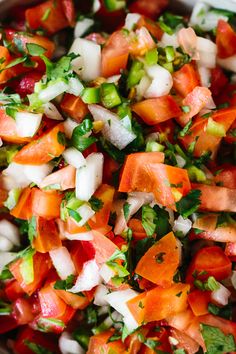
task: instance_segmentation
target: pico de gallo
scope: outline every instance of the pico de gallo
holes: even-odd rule
[[[10,352],[17,354],[122,354],[192,354],[197,353],[220,354],[236,352],[236,114],[236,4],[228,0],[219,2],[212,0],[197,1],[190,16],[171,12],[167,0],[97,0],[93,1],[47,0],[34,5],[20,6],[12,9],[0,30],[0,308],[0,338]]]

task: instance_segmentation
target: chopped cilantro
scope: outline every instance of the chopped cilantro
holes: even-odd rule
[[[36,223],[36,219],[34,215],[30,220],[28,224],[28,236],[30,243],[32,243],[34,238],[36,235],[36,230],[37,226]]]
[[[46,49],[43,47],[37,44],[33,43],[28,43],[27,42],[26,47],[28,51],[29,55],[34,56],[39,56],[45,53]]]
[[[100,199],[93,196],[93,197],[90,198],[89,202],[92,209],[96,212],[97,212],[103,208],[104,202]]]
[[[164,256],[167,254],[165,252],[161,252],[159,253],[155,256],[155,258],[156,262],[160,264],[164,262]]]
[[[236,351],[236,346],[234,338],[232,334],[225,335],[219,328],[204,324],[201,324],[201,330],[208,354],[222,354]]]
[[[180,138],[181,137],[185,137],[183,136],[190,134],[190,129],[192,125],[192,120],[189,120],[189,121],[179,133]]]
[[[130,204],[126,202],[125,204],[124,202],[123,209],[125,220],[127,220],[129,216],[130,208],[131,205]]]
[[[187,218],[197,210],[201,202],[200,200],[201,192],[202,191],[196,190],[191,190],[185,197],[181,198],[181,200],[176,203],[176,207],[178,212],[185,218]]]
[[[66,144],[66,140],[65,133],[64,133],[60,131],[57,133],[57,139],[59,144],[65,146]]]
[[[54,285],[54,289],[61,290],[67,290],[72,288],[74,284],[75,279],[75,275],[72,274],[70,275],[64,280],[57,280]]]
[[[37,343],[34,343],[30,341],[27,339],[23,341],[25,342],[24,343],[30,350],[31,351],[36,354],[53,354],[53,352]]]

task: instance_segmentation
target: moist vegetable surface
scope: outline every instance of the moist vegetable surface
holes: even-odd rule
[[[231,1],[198,1],[191,15],[184,17],[169,11],[167,0],[97,0],[92,2],[65,0],[47,0],[31,7],[21,6],[13,9],[2,25],[0,39],[0,317],[0,334],[10,350],[17,354],[83,354],[151,354],[158,353],[191,354],[198,353],[219,354],[236,352],[236,272],[235,268],[236,256],[236,149],[236,5]]]

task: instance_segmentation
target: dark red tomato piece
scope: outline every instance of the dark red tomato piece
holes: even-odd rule
[[[75,24],[75,13],[74,2],[71,0],[61,0],[62,4],[63,11],[65,16],[68,21],[69,25],[72,26]]]
[[[16,93],[17,93],[23,98],[30,94],[34,92],[34,87],[36,82],[40,81],[42,74],[39,72],[35,71],[31,71],[31,72],[26,73],[23,77],[12,82],[11,82],[9,86],[13,87]]]
[[[212,93],[213,96],[218,96],[223,90],[223,89],[227,84],[229,80],[220,67],[217,66],[211,70],[211,84],[210,89]]]
[[[5,293],[7,297],[9,300],[14,301],[18,298],[25,294],[24,290],[21,288],[17,280],[13,280],[9,282],[6,285],[5,289]]]
[[[139,13],[155,20],[158,17],[168,4],[168,0],[151,0],[153,1],[147,0],[137,0],[132,3],[131,4],[129,7],[130,12]]]
[[[173,73],[173,86],[177,93],[181,95],[182,97],[186,97],[190,92],[192,92],[195,87],[200,85],[200,80],[198,72],[195,66],[191,63],[189,64],[185,64],[182,68],[177,71]]]
[[[3,315],[1,316],[0,327],[0,334],[3,334],[14,329],[18,326],[18,322],[17,321],[13,316],[9,315]]]
[[[217,51],[219,58],[226,58],[232,56],[236,53],[236,34],[232,27],[231,28],[230,24],[223,20],[219,20],[218,23],[216,34],[216,39]]]
[[[121,26],[123,24],[126,14],[124,9],[122,9],[114,11],[108,11],[108,10],[105,5],[104,0],[99,0],[100,4],[100,9],[96,12],[95,17],[96,18],[100,21],[101,21],[103,29],[108,32],[110,33]]]
[[[199,250],[195,255],[191,262],[187,272],[186,281],[187,283],[191,283],[194,279],[193,274],[194,273],[200,274],[199,273],[203,272],[206,273],[201,275],[197,278],[206,279],[210,276],[214,276],[219,281],[224,279],[228,277],[231,273],[232,265],[230,260],[225,254],[221,248],[217,246],[213,246],[211,247],[205,247]]]
[[[218,173],[214,176],[214,181],[217,185],[233,189],[236,189],[236,166],[232,165],[224,165],[222,166],[217,167],[217,168]]]
[[[14,302],[13,307],[13,316],[17,321],[18,325],[22,325],[30,323],[32,320],[33,322],[34,316],[32,306],[32,305],[28,299],[23,298],[19,298]]]

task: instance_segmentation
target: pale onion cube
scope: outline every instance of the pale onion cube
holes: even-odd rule
[[[32,137],[35,135],[39,128],[41,123],[42,118],[42,114],[41,113],[35,114],[37,113],[21,112],[17,112],[15,115],[16,128],[18,136],[23,137]]]
[[[73,147],[70,147],[66,149],[62,154],[63,157],[68,164],[71,165],[76,168],[79,168],[86,165],[86,160],[81,152],[77,150],[77,149]]]

